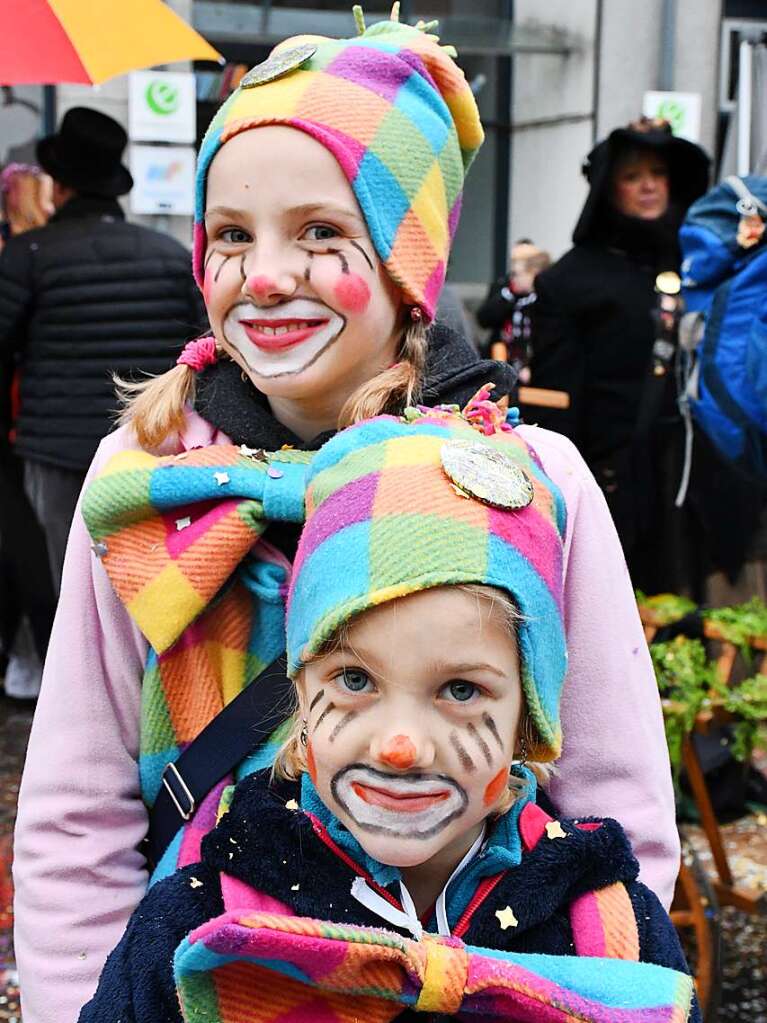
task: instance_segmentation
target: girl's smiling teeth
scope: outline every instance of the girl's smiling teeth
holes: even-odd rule
[[[267,336],[278,336],[293,332],[315,328],[322,325],[328,321],[322,319],[277,321],[266,322],[246,319],[240,321],[245,327]]]
[[[239,322],[250,343],[266,352],[279,351],[297,346],[317,336],[322,329],[328,326],[329,319],[319,318],[290,318],[265,320],[249,318],[243,318]]]

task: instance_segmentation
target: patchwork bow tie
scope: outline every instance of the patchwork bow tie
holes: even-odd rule
[[[270,521],[304,522],[304,477],[313,453],[288,449],[269,454],[243,446],[223,445],[196,449],[173,456],[156,457],[141,451],[123,452],[114,457],[85,493],[82,512],[93,541],[93,552],[100,557],[122,602],[158,655],[168,648],[206,607],[245,558]]]
[[[693,985],[690,977],[662,966],[617,959],[519,954],[467,946],[457,939],[428,935],[418,942],[384,930],[341,925],[304,918],[243,911],[225,914],[192,931],[176,950],[174,966],[178,994],[186,1023],[270,1023],[282,1020],[330,1023],[389,1023],[408,1007],[418,1012],[453,1015],[460,1019],[555,1023],[681,1023],[689,1017]]]

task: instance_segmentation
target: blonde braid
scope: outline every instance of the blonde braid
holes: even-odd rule
[[[428,345],[427,330],[422,319],[410,322],[404,333],[397,363],[360,386],[349,398],[344,405],[339,416],[338,428],[342,429],[357,422],[385,413],[401,412],[403,408],[413,404],[419,399],[423,380]]]

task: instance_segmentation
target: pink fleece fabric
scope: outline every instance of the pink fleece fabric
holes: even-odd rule
[[[146,888],[147,874],[136,848],[148,825],[137,772],[140,683],[147,646],[114,592],[98,559],[91,554],[89,537],[78,512],[71,530],[61,594],[21,786],[15,850],[15,939],[25,1023],[76,1023],[80,1008],[93,996],[101,969]],[[526,426],[519,431],[537,452],[549,477],[561,488],[569,511],[565,548],[565,618],[570,660],[561,709],[565,749],[549,793],[564,816],[614,816],[625,826],[642,867],[642,878],[668,907],[680,859],[670,773],[658,695],[622,552],[604,498],[573,444],[557,434]],[[178,449],[225,442],[229,439],[191,412]],[[116,452],[137,446],[129,430],[122,428],[103,440],[90,471],[89,480]]]

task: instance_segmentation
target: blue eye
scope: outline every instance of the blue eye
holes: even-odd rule
[[[306,238],[310,241],[321,242],[333,239],[339,237],[338,230],[329,225],[320,224],[310,226],[306,231]]]
[[[220,238],[225,242],[232,244],[245,244],[251,240],[250,235],[242,229],[238,228],[228,228],[220,232]]]
[[[357,669],[344,669],[337,678],[343,688],[353,693],[360,693],[366,691],[368,687],[372,687],[370,680],[366,673]]]
[[[447,684],[442,691],[450,699],[456,702],[468,702],[479,692],[478,687],[472,683],[461,680],[457,680]]]

